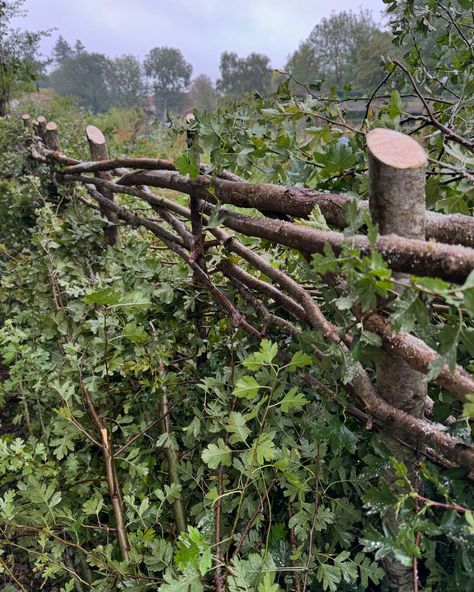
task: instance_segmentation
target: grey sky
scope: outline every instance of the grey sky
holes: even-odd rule
[[[243,56],[255,51],[268,55],[271,59],[273,67],[283,67],[287,57],[309,33],[316,23],[333,12],[348,9],[369,8],[378,21],[384,6],[382,0],[361,0],[355,3],[348,0],[213,0],[26,0],[24,7],[30,14],[19,22],[23,28],[36,29],[57,27],[50,40],[44,41],[42,49],[47,54],[60,33],[70,42],[80,39],[89,51],[101,52],[111,56],[130,53],[142,58],[153,47],[166,45],[180,48],[186,58],[193,66],[193,76],[205,72],[213,78],[219,77],[219,55],[225,50],[234,51]]]

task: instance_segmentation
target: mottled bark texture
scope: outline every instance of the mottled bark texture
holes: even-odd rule
[[[97,128],[91,125],[86,127],[86,135],[89,145],[91,156],[93,160],[98,161],[108,160],[108,155],[106,141],[102,132]],[[108,224],[104,229],[104,239],[106,244],[111,246],[115,245],[119,237],[118,227],[117,225],[118,219],[116,215],[108,209],[101,208],[101,214],[108,220]],[[110,180],[112,175],[108,172],[97,172],[96,175],[99,179]],[[112,201],[114,200],[113,193],[103,188],[100,191],[106,198]]]
[[[31,118],[29,114],[23,114],[22,116],[22,120],[25,127],[31,134],[32,132],[32,122]]]
[[[393,233],[406,238],[425,240],[425,170],[427,159],[425,152],[415,140],[401,133],[385,129],[375,129],[368,134],[367,138],[369,169],[369,206],[372,219],[378,224],[380,233],[384,235]],[[427,385],[422,374],[413,369],[407,362],[397,355],[388,353],[376,366],[377,389],[389,404],[417,418],[423,418],[427,395]],[[391,555],[384,559],[386,573],[385,584],[390,589],[407,592],[413,588],[411,568],[403,565]],[[400,433],[384,434],[383,439],[393,455],[398,460],[403,460],[407,465],[413,486],[416,487],[417,458],[391,436],[400,436]],[[398,519],[393,511],[389,511],[386,517],[393,531],[397,533]],[[396,490],[394,473],[390,470],[387,475],[387,479]],[[393,274],[400,278],[401,274]]]
[[[41,115],[37,117],[38,129],[40,137],[44,140],[45,140],[46,132],[46,127],[47,123],[45,117]]]
[[[45,143],[46,147],[53,151],[61,151],[58,128],[57,124],[54,122],[50,122],[46,124],[45,133]]]

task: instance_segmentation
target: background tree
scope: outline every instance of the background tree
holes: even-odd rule
[[[79,53],[75,52],[74,56],[64,60],[59,67],[49,77],[49,85],[60,94],[67,96],[76,96],[82,106],[96,113],[107,110],[110,105],[110,95],[106,77],[110,65],[105,55],[98,53],[89,53],[84,50]]]
[[[116,107],[132,107],[142,103],[146,92],[146,86],[144,82],[142,66],[137,58],[131,55],[124,55],[117,58],[108,60],[108,65],[106,71],[106,82],[108,90],[110,104]]]
[[[57,40],[53,48],[52,52],[54,63],[58,66],[62,64],[65,60],[70,58],[74,56],[74,51],[70,44],[66,41],[62,35],[60,35]]]
[[[256,91],[262,93],[268,92],[271,85],[272,69],[270,66],[270,60],[267,56],[257,53],[252,53],[245,58],[239,58],[237,54],[233,52],[225,52],[221,55],[220,64],[220,71],[221,77],[217,82],[217,88],[222,94],[232,96],[237,98],[242,97],[247,93]]]
[[[324,79],[326,87],[335,86],[340,90],[346,85],[354,82],[359,51],[376,37],[380,37],[380,30],[374,21],[369,10],[362,10],[357,14],[350,11],[344,11],[337,14],[333,13],[329,18],[325,18],[315,26],[309,36],[291,56],[286,66],[287,70],[299,80],[303,82],[309,82],[315,79]]]
[[[388,56],[393,57],[400,53],[393,45],[393,37],[389,32],[375,30],[367,42],[359,47],[356,58],[356,63],[354,84],[356,88],[366,91],[373,89],[380,83],[383,78],[385,69],[385,62],[384,57]]]
[[[175,48],[165,47],[156,47],[151,50],[146,57],[144,63],[146,75],[151,79],[152,83],[156,106],[160,119],[164,119],[166,115],[167,109],[179,109],[183,102],[185,92],[188,88],[190,83],[192,72],[192,66],[184,58],[180,50]]]
[[[38,78],[43,65],[38,58],[39,44],[42,38],[50,34],[50,31],[29,32],[13,28],[10,22],[15,18],[24,16],[22,9],[25,0],[0,0],[0,116],[4,116],[8,110],[11,97],[15,89],[30,85]]]
[[[213,84],[209,76],[202,74],[193,80],[190,89],[190,97],[194,107],[202,111],[212,111],[216,104],[216,92]]]

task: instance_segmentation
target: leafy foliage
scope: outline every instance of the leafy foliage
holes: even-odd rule
[[[303,326],[293,340],[277,326],[268,326],[265,339],[258,343],[226,319],[206,292],[194,283],[185,265],[143,231],[126,226],[119,246],[105,249],[101,240],[103,219],[83,205],[79,188],[54,192],[43,167],[34,168],[20,148],[21,131],[13,119],[1,122],[0,199],[11,215],[1,228],[3,260],[0,295],[2,373],[0,447],[0,577],[11,583],[11,570],[26,564],[50,590],[72,590],[78,581],[96,592],[114,589],[202,592],[224,579],[229,592],[278,592],[297,588],[351,591],[383,589],[383,559],[391,555],[407,566],[416,560],[423,588],[434,592],[472,589],[473,490],[465,470],[420,459],[419,487],[414,488],[403,460],[393,458],[372,426],[349,414],[354,399],[347,386],[359,360],[371,370],[382,354],[380,339],[354,318],[351,306],[357,302],[366,314],[384,302],[392,325],[424,339],[442,355],[429,373],[435,377],[443,364],[469,366],[473,353],[474,284],[471,275],[461,287],[431,278],[408,277],[401,297],[390,269],[376,253],[365,255],[348,243],[337,257],[329,247],[311,261],[283,247],[263,244],[267,260],[311,288],[325,315],[353,340],[348,353]],[[377,228],[354,206],[368,192],[363,134],[344,118],[344,108],[335,97],[292,97],[287,80],[271,98],[258,97],[212,113],[196,113],[196,148],[209,156],[211,174],[227,169],[253,180],[300,184],[355,196],[347,211],[349,236],[365,226],[370,242],[377,240]],[[122,124],[130,115],[115,111],[94,120],[58,100],[49,105],[64,132],[64,147],[70,155],[85,155],[81,133],[85,122],[97,122],[111,138],[111,153],[151,153],[157,140],[164,153],[169,137],[137,125],[141,135]],[[433,209],[471,212],[473,195],[464,177],[451,184],[443,169],[431,169],[428,197]],[[437,384],[429,384],[435,422],[451,417],[448,432],[471,443],[472,396],[464,408]],[[404,104],[398,91],[391,89],[390,98],[365,124],[403,129]],[[112,496],[103,436],[113,456],[129,549],[125,558],[119,538],[118,496]],[[467,152],[431,133],[424,143],[433,156],[444,146],[449,163],[461,158],[470,167]],[[196,158],[185,150],[175,161],[180,173],[197,176]],[[241,296],[224,287],[225,294],[248,319],[262,322]],[[220,247],[207,259],[211,275],[219,279]],[[206,340],[195,331],[196,310],[206,319]],[[327,284],[328,272],[344,277],[344,291]],[[317,211],[301,223],[325,227],[326,222]],[[122,195],[119,202],[142,213],[144,205]],[[173,131],[184,149],[182,121],[175,120]],[[397,513],[399,529],[391,531],[386,513]],[[103,424],[100,430],[91,413],[89,399]],[[395,485],[386,482],[389,468],[395,473]],[[320,387],[309,386],[304,373],[312,377]],[[257,241],[244,239],[257,251]],[[16,570],[25,586],[32,584]],[[182,512],[187,528],[179,527]],[[268,306],[284,315],[270,300]]]

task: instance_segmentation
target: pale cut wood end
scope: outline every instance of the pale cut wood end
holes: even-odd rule
[[[37,117],[37,121],[39,124],[46,123],[46,118],[43,116],[41,115]]]
[[[58,127],[56,123],[52,121],[46,124],[46,130],[49,131],[57,131]]]
[[[105,137],[101,130],[94,126],[90,125],[86,129],[86,134],[88,141],[96,145],[105,145],[106,141]]]
[[[31,118],[29,114],[23,114],[22,117],[23,120],[26,121],[30,120]]]
[[[411,137],[399,132],[392,130],[380,128],[376,128],[368,133],[367,138],[367,147],[371,154],[379,161],[394,168],[403,169],[412,168],[414,169],[424,167],[427,163],[427,156],[423,148]]]

